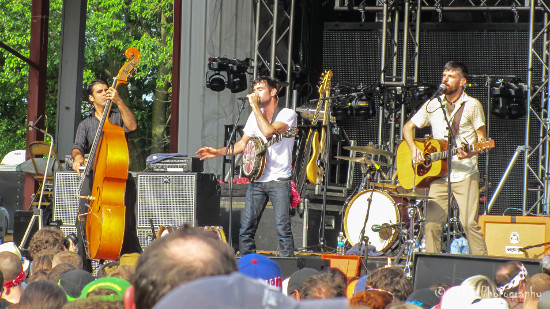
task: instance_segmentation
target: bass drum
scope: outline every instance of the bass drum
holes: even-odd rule
[[[364,235],[368,236],[368,242],[375,247],[378,252],[384,251],[390,248],[392,244],[396,241],[398,234],[397,228],[385,228],[378,232],[372,231],[372,225],[393,224],[397,224],[401,222],[401,218],[400,205],[396,205],[395,200],[385,192],[369,189],[356,194],[350,202],[345,212],[344,223],[344,227],[347,239],[353,245],[360,242],[361,238],[360,236],[367,213],[368,204],[368,200],[372,195],[372,200]]]

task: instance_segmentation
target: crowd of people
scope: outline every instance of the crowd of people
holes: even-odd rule
[[[373,309],[396,308],[436,308],[441,309],[464,308],[550,308],[550,275],[545,272],[530,275],[523,264],[515,260],[500,265],[493,279],[482,275],[466,278],[460,285],[450,286],[445,283],[438,283],[428,288],[413,289],[413,283],[399,266],[381,267],[360,278],[347,278],[343,272],[335,268],[321,269],[303,268],[296,271],[288,278],[283,277],[279,264],[265,255],[251,253],[238,257],[232,248],[212,233],[199,228],[185,226],[157,239],[141,253],[122,254],[117,261],[105,262],[96,266],[93,273],[83,270],[83,261],[61,230],[55,227],[45,227],[35,233],[28,247],[29,259],[23,257],[14,242],[0,245],[0,281],[3,285],[0,308],[228,308],[369,308]]]

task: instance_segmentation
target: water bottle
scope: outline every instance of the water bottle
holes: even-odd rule
[[[343,233],[344,232],[340,232],[337,239],[337,254],[342,255],[344,255],[345,251],[345,237]]]

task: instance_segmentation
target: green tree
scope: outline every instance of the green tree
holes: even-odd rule
[[[152,152],[162,152],[167,150],[169,139],[169,107],[171,88],[173,17],[173,0],[124,0],[88,0],[86,31],[86,41],[84,72],[84,85],[97,78],[110,81],[117,75],[119,68],[128,60],[123,56],[126,48],[133,46],[140,50],[141,60],[137,72],[128,85],[119,87],[119,91],[136,115],[139,127],[138,131],[130,136],[131,170],[143,170],[146,156]],[[13,149],[25,149],[27,95],[28,87],[28,64],[3,49],[0,49],[0,126],[0,133],[4,138],[0,140],[0,158]],[[0,41],[28,57],[30,44],[31,0],[0,0]],[[50,0],[49,36],[48,41],[48,72],[46,110],[46,128],[51,134],[55,134],[56,107],[62,9],[62,0]],[[89,106],[83,95],[83,110],[89,110]]]

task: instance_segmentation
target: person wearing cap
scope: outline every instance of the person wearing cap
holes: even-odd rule
[[[287,295],[298,300],[302,299],[301,298],[301,294],[300,292],[302,288],[305,281],[310,277],[319,274],[319,271],[311,268],[303,268],[294,272],[290,277],[288,282],[287,291]]]
[[[517,261],[510,261],[499,266],[495,275],[495,284],[497,285],[497,289],[501,296],[508,302],[511,309],[516,308],[521,308],[523,304],[526,280],[527,280],[529,276],[527,271],[523,264]]]
[[[259,279],[266,284],[277,288],[281,290],[282,280],[282,276],[280,266],[276,262],[272,260],[267,257],[260,254],[248,254],[238,259],[238,264],[239,272],[252,278]]]
[[[4,291],[2,295],[2,300],[0,306],[0,308],[5,308],[10,305],[19,303],[19,301],[24,290],[23,284],[26,278],[26,274],[20,257],[13,253],[8,251],[0,252],[0,270],[4,276],[4,281],[3,285]]]
[[[294,142],[294,137],[282,138],[282,139],[268,148],[265,153],[265,165],[264,170],[260,177],[251,181],[247,190],[242,222],[239,234],[239,249],[241,256],[252,253],[256,253],[255,235],[260,219],[269,199],[272,203],[275,216],[275,222],[279,244],[279,256],[289,257],[294,256],[294,242],[290,223],[292,158]],[[248,142],[255,138],[259,138],[264,142],[297,126],[297,115],[292,109],[284,108],[278,104],[277,98],[279,81],[268,76],[262,76],[253,81],[253,93],[246,96],[252,111],[244,128],[244,133],[241,138],[227,154],[234,155],[245,152],[245,147],[251,146]],[[195,153],[201,160],[225,155],[227,147],[215,148],[204,146]]]
[[[63,307],[67,302],[67,298],[62,288],[55,284],[48,281],[37,281],[28,285],[17,306],[18,309],[33,309],[37,308],[44,309],[57,309]]]
[[[89,272],[82,270],[77,269],[75,270],[71,270],[66,272],[61,275],[58,284],[63,290],[65,292],[68,301],[73,301],[80,296],[84,287],[91,282],[94,281],[94,277]]]
[[[416,290],[411,294],[407,298],[406,302],[412,303],[417,305],[424,309],[429,309],[438,304],[440,300],[438,296],[435,291],[429,288],[424,288]]]

